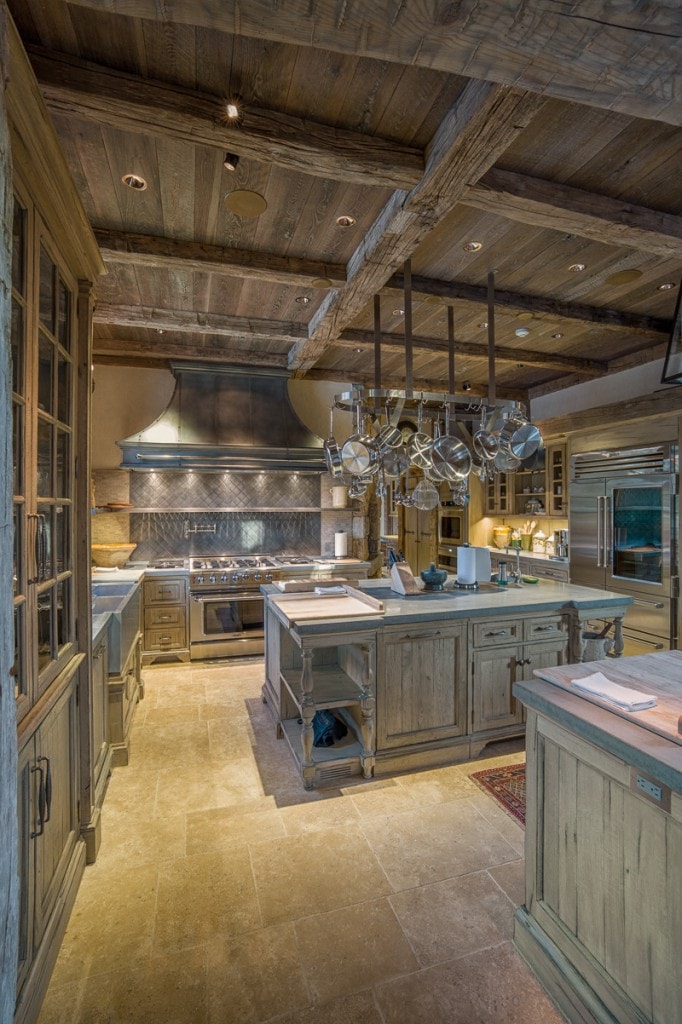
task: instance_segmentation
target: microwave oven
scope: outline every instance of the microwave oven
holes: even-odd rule
[[[468,541],[467,510],[451,506],[445,506],[438,509],[438,546],[462,545]]]

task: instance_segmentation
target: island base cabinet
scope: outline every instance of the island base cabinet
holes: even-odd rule
[[[458,758],[453,752],[453,745],[462,744],[462,760],[467,758],[466,721],[467,681],[466,666],[466,625],[435,624],[426,628],[387,627],[380,633],[377,656],[377,770],[393,768],[393,752],[399,751],[401,766],[418,767]]]
[[[130,733],[137,703],[143,695],[141,675],[141,634],[132,647],[121,673],[109,675],[108,684],[109,705],[108,709],[109,725],[109,737],[112,754],[112,765],[115,767],[127,765],[129,760]]]
[[[78,800],[79,740],[76,671],[74,666],[70,680],[57,685],[61,693],[34,733],[19,748],[18,800],[20,897],[19,949],[15,1024],[28,1024],[37,1018],[85,866],[85,845],[79,834],[80,829]]]
[[[112,766],[112,752],[109,740],[108,648],[106,636],[93,650],[91,669],[91,712],[89,724],[91,756],[86,769],[89,773],[90,817],[82,826],[81,832],[86,844],[86,857],[88,865],[95,862],[101,839],[101,811]]]
[[[682,947],[682,906],[680,902],[680,865],[682,861],[682,799],[673,791],[670,810],[654,805],[633,789],[633,766],[529,708],[527,742],[526,901],[515,916],[514,944],[568,1020],[588,1024],[678,1024],[682,1005],[682,976],[679,969],[679,952]]]

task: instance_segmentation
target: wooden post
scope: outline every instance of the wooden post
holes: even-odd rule
[[[0,934],[3,938],[0,944],[0,1024],[10,1024],[14,1013],[17,965],[18,923],[18,873],[17,856],[18,842],[16,794],[17,790],[16,711],[13,678],[10,674],[13,662],[13,598],[12,569],[13,563],[12,470],[11,367],[10,352],[12,228],[13,216],[12,165],[5,88],[8,75],[8,18],[6,6],[0,3],[0,200],[2,207],[0,246],[0,599],[0,837]]]

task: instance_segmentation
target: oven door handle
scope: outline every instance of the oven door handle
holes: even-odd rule
[[[230,601],[236,600],[243,601],[262,601],[263,597],[260,593],[242,592],[223,592],[219,593],[215,592],[211,595],[191,594],[191,600],[201,604]]]

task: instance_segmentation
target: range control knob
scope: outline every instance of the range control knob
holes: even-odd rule
[[[244,581],[248,581],[251,575],[247,572],[245,572],[241,574],[241,579]]]
[[[220,577],[220,582],[223,583],[227,582],[228,577],[226,573],[222,573]]]
[[[253,578],[255,582],[259,582],[260,581],[262,577],[260,572],[256,572],[253,577]]]
[[[204,582],[204,576],[200,574],[195,577],[195,582],[198,584],[203,584]]]
[[[273,578],[272,574],[270,573],[266,573],[265,576],[265,582],[271,582]]]
[[[211,584],[215,584],[216,582],[216,578],[215,574],[212,573],[209,577],[209,581],[207,581]]]
[[[231,579],[233,584],[234,582],[235,584],[239,582],[240,577],[238,573],[233,573]]]

